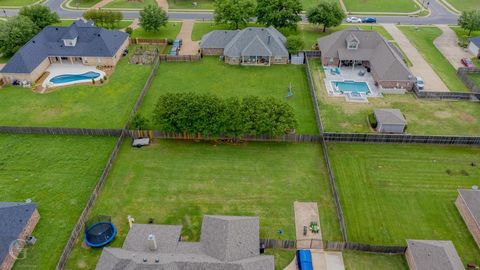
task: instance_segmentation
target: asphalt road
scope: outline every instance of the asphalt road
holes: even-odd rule
[[[415,25],[430,24],[457,24],[457,15],[450,12],[442,5],[437,2],[439,0],[430,0],[430,4],[429,7],[432,15],[424,17],[393,16],[377,16],[378,23],[395,23]],[[56,11],[62,19],[71,19],[80,18],[85,10],[66,10],[61,7],[61,5],[64,0],[48,0],[45,4],[52,10]],[[171,20],[193,19],[198,20],[212,20],[213,16],[212,12],[201,12],[194,11],[190,12],[169,12],[168,15]],[[133,19],[138,17],[138,11],[123,11],[124,17],[126,19]],[[8,16],[13,16],[19,11],[17,10],[10,9],[1,11]]]

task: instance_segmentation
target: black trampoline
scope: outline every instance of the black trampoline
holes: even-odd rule
[[[88,221],[85,225],[85,233],[84,240],[87,245],[91,247],[101,247],[109,243],[114,239],[116,234],[116,230],[115,226],[111,222],[111,218],[108,216],[98,216]]]

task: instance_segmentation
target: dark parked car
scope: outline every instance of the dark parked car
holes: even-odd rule
[[[472,60],[468,58],[465,58],[461,59],[462,64],[466,66],[468,68],[474,68],[475,66],[472,61]]]
[[[367,17],[362,19],[362,23],[376,23],[377,21],[377,19],[373,17]]]

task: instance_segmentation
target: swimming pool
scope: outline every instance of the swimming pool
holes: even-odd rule
[[[91,71],[81,74],[64,74],[53,77],[48,81],[55,84],[69,83],[71,82],[84,81],[90,81],[99,77],[102,74],[95,72]]]
[[[370,93],[370,89],[367,83],[366,82],[348,81],[332,81],[332,85],[335,91],[342,93],[351,92],[349,93],[362,94],[368,94]]]

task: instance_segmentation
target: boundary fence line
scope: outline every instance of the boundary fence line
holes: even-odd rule
[[[470,74],[480,74],[480,68],[468,68],[462,67],[457,70],[457,74],[466,86],[473,92],[480,93],[480,87],[467,75]]]
[[[454,145],[480,145],[480,137],[476,136],[453,136],[419,135],[397,134],[373,134],[365,133],[367,134],[357,133],[335,133],[325,132],[322,137],[328,142],[348,142],[371,143],[391,143],[414,144],[431,144]]]

